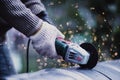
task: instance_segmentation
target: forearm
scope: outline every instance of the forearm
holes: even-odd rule
[[[41,24],[42,24],[42,20],[37,17],[37,16],[32,13],[30,9],[26,8],[26,6],[19,0],[0,0],[0,8],[1,12],[0,13],[0,17],[1,17],[7,21],[11,26],[15,26],[13,27],[18,30],[24,34],[29,37],[31,35],[39,29]]]

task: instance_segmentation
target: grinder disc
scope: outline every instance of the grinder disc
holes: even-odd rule
[[[79,45],[81,46],[79,47],[81,47],[87,51],[90,55],[90,57],[87,63],[87,64],[82,65],[80,64],[79,64],[81,69],[91,69],[95,67],[98,61],[98,53],[96,48],[90,43],[83,43]]]

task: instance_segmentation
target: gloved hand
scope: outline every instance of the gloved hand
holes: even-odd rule
[[[57,37],[65,38],[64,37],[64,35],[54,26],[46,22],[43,22],[41,29],[35,34],[29,38],[32,40],[33,48],[41,55],[46,56],[52,58],[57,57],[57,55],[55,47],[55,41]]]

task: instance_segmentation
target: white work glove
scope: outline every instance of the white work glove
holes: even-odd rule
[[[52,58],[53,58],[57,57],[57,53],[55,47],[55,41],[57,37],[65,38],[64,37],[64,35],[54,26],[46,22],[43,22],[41,29],[34,35],[29,38],[32,40],[33,48],[41,55],[46,56]]]

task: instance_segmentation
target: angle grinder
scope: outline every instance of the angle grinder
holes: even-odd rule
[[[95,67],[98,61],[98,53],[95,47],[90,43],[83,43],[79,45],[75,43],[68,41],[65,40],[61,38],[57,38],[55,42],[55,46],[56,48],[57,54],[63,57],[63,58],[66,62],[75,63],[81,66],[80,67],[80,68],[85,69],[91,69]]]

